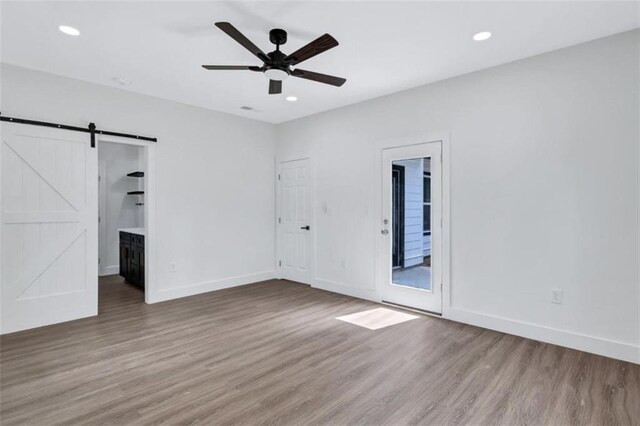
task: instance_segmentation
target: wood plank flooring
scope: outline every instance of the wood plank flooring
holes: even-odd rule
[[[100,316],[3,336],[0,340],[0,418],[2,425],[107,424],[281,424],[285,425],[402,424],[605,425],[640,425],[640,366],[427,316],[374,331],[334,319],[341,316],[381,306],[368,302],[285,281],[269,281],[152,305],[143,304],[143,293],[113,277],[100,280]]]

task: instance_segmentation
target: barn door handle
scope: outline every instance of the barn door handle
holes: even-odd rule
[[[308,225],[306,226],[304,226],[299,229],[306,230],[310,230],[310,226]]]

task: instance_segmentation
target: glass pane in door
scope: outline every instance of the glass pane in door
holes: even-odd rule
[[[431,191],[431,159],[427,157],[410,159],[396,160],[392,162],[392,212],[391,216],[392,256],[392,284],[402,286],[425,290],[431,290]]]

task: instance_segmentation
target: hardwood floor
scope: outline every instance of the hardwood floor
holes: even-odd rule
[[[391,425],[414,424],[529,424],[640,425],[640,366],[427,316],[373,331],[334,319],[341,316],[381,306],[368,302],[285,281],[264,282],[152,305],[144,305],[142,292],[111,277],[100,281],[100,316],[8,335],[1,336],[0,418],[3,425],[200,423],[207,424],[387,424]]]

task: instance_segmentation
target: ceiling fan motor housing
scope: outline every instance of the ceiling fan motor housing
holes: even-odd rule
[[[279,50],[275,50],[275,51],[268,53],[268,55],[270,62],[264,66],[264,73],[270,80],[274,80],[281,81],[286,79],[290,74],[290,70],[286,60],[286,55]],[[270,36],[273,42],[273,31],[283,31],[285,40],[286,40],[286,33],[282,30],[271,30]]]

